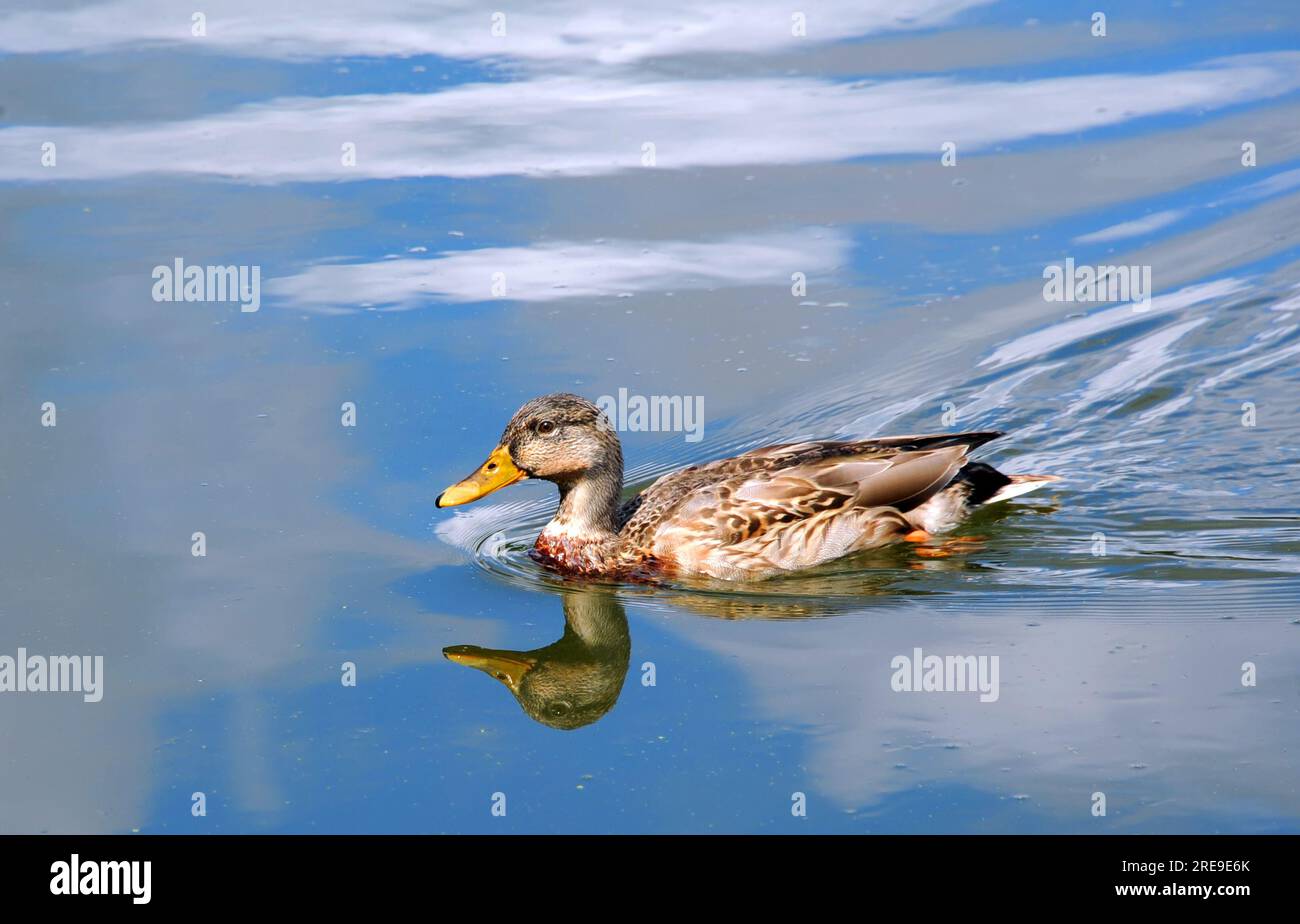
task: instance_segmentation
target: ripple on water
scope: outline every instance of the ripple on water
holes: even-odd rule
[[[832,615],[922,594],[971,612],[1041,607],[1046,594],[1073,612],[1100,618],[1206,618],[1236,602],[1244,618],[1273,618],[1294,612],[1300,568],[1300,516],[1295,513],[1294,467],[1300,455],[1300,429],[1289,409],[1298,375],[1287,359],[1300,350],[1300,326],[1293,322],[1300,301],[1262,294],[1250,280],[1224,279],[1189,287],[1154,301],[1151,312],[1135,316],[1128,306],[1071,316],[993,348],[964,383],[892,400],[873,394],[870,378],[788,398],[783,407],[714,428],[705,444],[667,438],[642,453],[627,475],[638,488],[679,467],[777,442],[810,437],[846,437],[935,430],[933,410],[944,398],[961,409],[960,428],[1002,427],[1008,435],[980,453],[1009,472],[1044,471],[1065,476],[1052,492],[982,511],[957,532],[973,540],[946,558],[920,558],[912,547],[889,548],[841,560],[816,570],[747,585],[682,579],[626,587],[630,604],[653,600],[729,618]],[[438,534],[495,576],[521,587],[565,580],[532,562],[527,552],[554,509],[553,498],[466,507],[438,524]],[[1243,422],[1242,394],[1274,414],[1267,425]],[[1171,610],[1160,589],[1179,596],[1177,613]]]

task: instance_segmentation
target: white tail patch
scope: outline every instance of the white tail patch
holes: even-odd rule
[[[1009,475],[1011,482],[1000,489],[984,503],[985,505],[1001,502],[1033,491],[1047,484],[1059,481],[1061,477],[1050,475]]]

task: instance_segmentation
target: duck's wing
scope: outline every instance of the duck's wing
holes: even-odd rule
[[[896,437],[850,442],[817,441],[770,446],[666,475],[640,495],[622,530],[623,547],[678,561],[688,567],[720,575],[733,567],[758,571],[803,567],[884,542],[911,528],[900,512],[916,507],[948,484],[964,464],[968,450],[1000,434],[991,432]]]
[[[738,460],[753,458],[778,458],[808,454],[826,456],[833,456],[838,454],[853,455],[891,449],[899,451],[932,449],[953,446],[963,446],[970,450],[1005,435],[1001,431],[971,431],[959,433],[888,436],[855,441],[810,441],[774,445],[758,448],[729,459],[719,460],[709,465],[720,465]]]

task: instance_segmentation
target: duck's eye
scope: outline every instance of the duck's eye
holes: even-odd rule
[[[552,434],[556,429],[556,425],[553,421],[547,420],[543,420],[537,424],[536,431],[539,435],[546,436]]]

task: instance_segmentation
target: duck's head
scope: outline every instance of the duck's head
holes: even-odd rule
[[[551,481],[563,486],[576,483],[589,476],[622,478],[622,455],[618,439],[603,412],[593,403],[574,394],[550,394],[531,400],[517,411],[505,429],[498,445],[473,474],[448,488],[437,497],[436,506],[447,507],[468,503],[525,478],[536,478]]]
[[[569,730],[589,725],[605,715],[617,701],[628,666],[627,653],[623,652],[621,659],[599,652],[581,650],[556,652],[545,649],[530,652],[490,649],[469,645],[445,647],[443,656],[457,664],[475,668],[495,678],[508,688],[525,712],[535,721],[556,729]]]
[[[560,639],[546,647],[529,651],[490,649],[472,645],[457,645],[442,649],[445,657],[455,663],[482,671],[505,685],[526,713],[535,721],[557,729],[574,729],[593,723],[607,713],[617,701],[629,667],[630,643],[627,619],[622,607],[609,592],[578,591],[564,595],[565,631]]]

